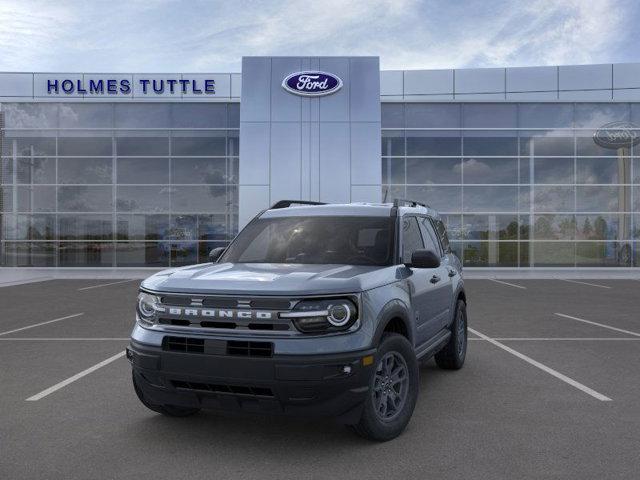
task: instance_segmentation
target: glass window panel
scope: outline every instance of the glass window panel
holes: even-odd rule
[[[391,203],[394,199],[398,198],[402,199],[407,198],[406,191],[406,185],[400,186],[382,186],[382,196],[383,202],[387,202]]]
[[[5,128],[58,128],[58,104],[52,103],[6,103],[2,102],[2,112],[5,117]]]
[[[464,155],[493,156],[514,156],[518,154],[518,140],[516,132],[494,132],[473,131],[466,132],[463,141],[463,149]]]
[[[117,237],[118,240],[163,240],[168,237],[169,227],[169,215],[159,215],[119,214],[116,219]]]
[[[631,267],[632,246],[631,243],[605,242],[577,242],[576,247],[576,266],[581,267]]]
[[[142,136],[138,137],[120,137],[116,138],[116,144],[117,154],[120,156],[167,156],[169,153],[169,139],[165,136]]]
[[[56,204],[55,199],[55,186],[21,186],[17,188],[17,210],[20,212],[50,212],[55,211]]]
[[[518,267],[518,242],[464,242],[464,266],[473,267],[493,267],[497,266],[504,267]]]
[[[464,184],[498,184],[502,183],[509,184],[518,184],[518,158],[480,158],[464,158],[462,164]]]
[[[0,240],[13,240],[17,239],[17,215],[3,213],[0,207]],[[1,243],[0,248],[1,250]]]
[[[634,184],[640,184],[640,158],[634,158],[633,161],[633,167],[632,180]]]
[[[240,128],[240,103],[227,103],[228,109],[228,126],[231,128]]]
[[[44,214],[42,215],[17,215],[16,217],[17,221],[14,239],[21,240],[55,240],[55,214]]]
[[[573,240],[576,235],[576,219],[574,215],[533,215],[534,233],[534,239],[539,240]]]
[[[406,264],[411,263],[413,251],[425,248],[424,245],[423,240],[416,217],[404,217],[402,220],[402,262]]]
[[[633,242],[632,245],[632,250],[633,266],[636,267],[640,267],[640,242]]]
[[[108,103],[102,104],[93,103],[91,104],[73,103],[60,103],[59,120],[60,128],[71,128],[75,127],[84,128],[111,128],[113,125],[113,105]]]
[[[640,240],[640,214],[635,214],[633,217],[633,226],[632,237],[637,240]]]
[[[404,117],[404,104],[400,103],[381,103],[381,124],[382,128],[405,128]]]
[[[463,260],[463,246],[464,246],[463,242],[459,242],[455,241],[451,242],[450,246],[453,254],[454,253],[462,262]]]
[[[170,179],[169,172],[169,158],[147,158],[125,157],[117,157],[117,183],[122,184],[168,184]]]
[[[111,157],[105,158],[61,158],[58,159],[58,183],[65,184],[105,184],[112,183],[112,165],[113,161]]]
[[[24,137],[7,137],[3,140],[2,151],[3,155],[12,155],[15,148],[15,154],[19,156],[52,156],[56,154],[56,138],[52,136],[44,136],[40,137],[36,136]],[[54,135],[49,133],[43,135]],[[24,131],[19,133],[23,135]]]
[[[173,242],[169,244],[170,246],[170,260],[171,266],[180,266],[196,264],[197,263],[198,247],[198,243],[194,242]]]
[[[460,134],[458,131],[410,131],[406,131],[407,155],[414,156],[460,156],[462,145]]]
[[[595,131],[580,131],[576,133],[576,151],[578,156],[617,156],[622,153],[628,154],[628,149],[624,149],[606,148],[599,145],[594,141],[594,135]]]
[[[9,186],[0,186],[0,212],[12,212],[14,208],[13,201],[13,187]]]
[[[166,238],[168,240],[184,242],[185,241],[193,241],[197,239],[198,219],[198,215],[173,215],[171,219],[169,232]]]
[[[619,173],[622,172],[622,178],[630,178],[630,157],[612,158],[608,158],[577,158],[576,163],[577,183],[583,184],[596,183],[619,183],[621,180]]]
[[[461,109],[459,104],[439,104],[405,103],[406,127],[411,128],[459,128],[461,123]]]
[[[161,213],[170,211],[170,193],[171,187],[165,186],[117,186],[117,196],[116,207],[119,212],[138,212]]]
[[[533,257],[534,266],[549,267],[573,267],[575,264],[575,243],[571,242],[531,242],[532,248],[530,251]]]
[[[222,156],[226,155],[226,151],[225,147],[226,141],[226,133],[210,132],[206,135],[186,137],[188,136],[174,136],[172,139],[172,155],[185,156]]]
[[[565,133],[540,131],[532,132],[522,131],[520,134],[520,154],[524,156],[574,156],[574,140],[573,135],[569,132]]]
[[[225,153],[229,156],[239,156],[239,130],[227,130],[227,153]]]
[[[450,215],[440,215],[441,219],[446,227],[447,235],[450,240],[458,240],[463,238],[462,215],[448,214]]]
[[[526,213],[531,211],[531,206],[532,198],[531,193],[533,189],[528,186],[519,186],[518,191],[518,211],[521,212]]]
[[[13,184],[13,158],[0,158],[0,184]]]
[[[620,208],[619,200],[622,198],[630,198],[631,187],[627,186],[578,186],[576,189],[576,211],[587,212],[596,212],[600,211],[609,212],[615,212],[625,210]]]
[[[382,130],[382,147],[381,151],[383,156],[401,156],[405,155],[404,136],[404,131],[386,131]]]
[[[588,128],[590,127],[599,128],[608,123],[620,121],[626,122],[630,121],[630,111],[629,104],[625,103],[577,103],[575,106],[575,128]]]
[[[227,104],[223,103],[174,103],[172,106],[172,127],[177,128],[227,128]]]
[[[534,182],[537,184],[574,184],[574,158],[543,158],[534,158]]]
[[[116,265],[120,267],[165,267],[169,265],[169,254],[171,249],[169,243],[118,242],[116,245]]]
[[[406,189],[406,196],[398,198],[409,198],[429,205],[440,212],[452,212],[450,213],[460,212],[462,208],[462,191],[461,187],[447,186],[408,186]],[[389,199],[395,198],[391,196]]]
[[[464,238],[471,240],[518,240],[518,219],[516,215],[463,215],[463,226]]]
[[[198,242],[198,263],[209,263],[209,253],[214,249],[220,247],[226,247],[229,242],[227,241],[215,241],[211,242]]]
[[[534,160],[528,158],[520,157],[519,160],[519,182],[522,184],[527,184],[531,183],[531,175],[530,166]]]
[[[519,114],[519,124],[520,128],[571,128],[573,125],[574,104],[530,103],[532,104],[523,103],[518,106]]]
[[[227,224],[227,215],[197,215],[197,224],[198,240],[218,240],[223,241],[231,238],[228,231]]]
[[[71,215],[60,214],[58,217],[58,235],[61,240],[109,240],[113,239],[113,218],[111,214],[75,214]]]
[[[172,211],[177,212],[225,212],[228,208],[228,197],[226,193],[226,187],[222,186],[185,186],[172,187]]]
[[[5,251],[3,262],[3,266],[23,267],[54,267],[56,259],[56,244],[52,242],[48,242],[26,243],[22,242],[18,243],[9,242],[4,244]]]
[[[618,214],[614,215],[606,214],[593,214],[589,215],[577,215],[577,239],[582,240],[626,240],[632,238],[631,223],[631,216],[627,214]]]
[[[63,187],[58,187],[58,211],[63,212],[111,212],[113,208],[113,190],[111,186],[67,186]]]
[[[465,186],[463,191],[464,201],[464,212],[518,212],[518,187],[493,186],[489,187],[477,186]]]
[[[464,104],[463,115],[464,117],[463,124],[465,128],[517,128],[517,104],[495,104],[479,103],[477,104]]]
[[[172,175],[172,180],[174,184],[223,184],[227,183],[226,165],[226,159],[222,158],[173,158],[171,163]]]
[[[112,141],[111,137],[60,137],[58,140],[58,155],[81,156],[108,156],[112,155]]]
[[[407,182],[413,184],[461,184],[462,180],[462,167],[460,158],[407,158]]]
[[[519,215],[519,240],[526,240],[530,239],[530,215]]]
[[[73,242],[71,243],[60,243],[59,250],[59,266],[64,267],[109,267],[113,265],[114,255],[114,245],[111,243],[93,243]]]
[[[115,128],[167,128],[171,126],[171,115],[169,103],[156,103],[150,104],[136,103],[132,104],[118,103],[114,105],[115,123]]]
[[[382,158],[382,184],[402,184],[406,183],[405,172],[405,158]]]
[[[235,158],[227,158],[228,165],[227,174],[228,176],[227,180],[229,184],[239,184],[239,158],[235,157]]]
[[[575,211],[575,187],[534,186],[534,204],[533,209],[537,212],[571,212]]]
[[[37,157],[19,157],[16,159],[17,171],[17,183],[22,184],[56,184],[56,162],[55,158]]]

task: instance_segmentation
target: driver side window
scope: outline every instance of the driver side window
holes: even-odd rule
[[[412,254],[415,250],[424,248],[424,244],[417,221],[416,217],[404,217],[402,221],[402,263],[410,263]]]

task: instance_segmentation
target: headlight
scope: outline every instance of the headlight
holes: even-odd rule
[[[288,318],[292,320],[296,328],[304,333],[325,333],[348,330],[355,324],[358,319],[358,313],[356,305],[351,299],[345,298],[330,298],[332,299],[309,300],[303,300],[298,303],[291,312],[284,312],[280,314],[280,318]]]
[[[140,292],[138,296],[137,305],[137,309],[138,317],[144,322],[148,324],[153,324],[155,315],[158,308],[158,304],[160,303],[160,299],[156,296],[144,292]]]

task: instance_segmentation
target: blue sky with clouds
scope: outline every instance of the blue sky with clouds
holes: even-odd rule
[[[639,61],[637,27],[640,14],[640,3],[635,0],[546,0],[478,1],[356,0],[298,0],[276,1],[243,0],[177,1],[168,0],[56,1],[0,0],[0,71],[169,72],[216,72],[239,71],[242,55],[380,55],[382,69],[472,67],[599,63]]]

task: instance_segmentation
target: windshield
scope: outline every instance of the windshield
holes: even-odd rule
[[[250,223],[238,236],[218,262],[249,263],[339,264],[358,265],[390,265],[393,261],[393,241],[394,223],[392,217],[380,217],[319,216],[315,217],[295,217],[259,219]]]

